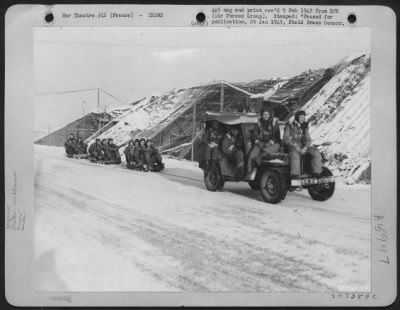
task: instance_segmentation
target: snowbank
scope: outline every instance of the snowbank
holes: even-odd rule
[[[310,121],[310,134],[315,144],[321,145],[323,150],[327,152],[331,164],[339,175],[350,177],[352,183],[362,171],[358,170],[357,175],[352,175],[356,170],[355,168],[362,167],[367,169],[370,161],[370,55],[366,54],[356,58],[351,61],[344,67],[302,108],[306,111]]]

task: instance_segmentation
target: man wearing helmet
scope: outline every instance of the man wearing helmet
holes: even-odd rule
[[[301,156],[307,153],[311,155],[311,164],[312,174],[315,176],[319,176],[322,170],[321,162],[322,160],[320,153],[317,148],[312,146],[308,128],[308,124],[305,120],[306,111],[298,111],[295,115],[293,122],[289,122],[285,127],[283,140],[286,148],[289,153],[291,170],[291,174],[293,178],[299,177],[301,173],[300,164]]]

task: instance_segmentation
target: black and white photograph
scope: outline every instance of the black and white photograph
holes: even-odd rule
[[[277,28],[98,27],[34,28],[34,238],[33,286],[35,291],[92,292],[247,292],[280,293],[370,292],[371,288],[371,175],[370,98],[371,68],[370,33],[368,28],[325,28],[309,27]]]
[[[10,305],[27,307],[208,306],[298,306],[302,307],[387,306],[395,301],[397,292],[397,245],[396,52],[396,13],[386,6],[268,5],[14,5],[5,14],[5,162],[5,298]]]

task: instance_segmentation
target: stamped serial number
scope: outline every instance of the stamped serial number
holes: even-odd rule
[[[148,15],[148,17],[155,18],[153,17],[157,17],[159,18],[164,16],[163,13],[164,12],[150,12]]]

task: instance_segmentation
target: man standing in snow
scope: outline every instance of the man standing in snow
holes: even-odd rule
[[[300,177],[301,171],[300,164],[301,156],[305,154],[311,154],[311,167],[313,176],[318,177],[322,170],[322,159],[319,150],[316,148],[311,146],[311,140],[308,129],[308,124],[305,120],[305,111],[298,111],[295,115],[293,122],[289,121],[285,127],[283,140],[286,148],[289,152],[291,171],[292,178]]]

